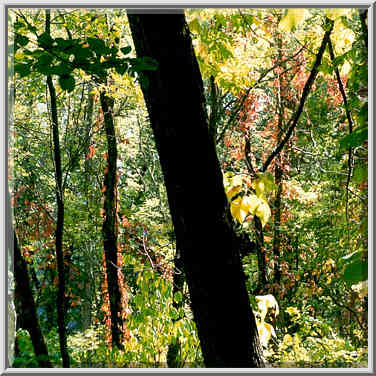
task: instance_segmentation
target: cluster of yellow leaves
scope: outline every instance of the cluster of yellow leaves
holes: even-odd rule
[[[271,211],[266,198],[266,193],[271,192],[275,187],[273,176],[269,173],[262,174],[260,173],[257,178],[252,183],[252,187],[256,192],[256,194],[251,194],[240,196],[231,202],[230,209],[232,216],[241,223],[250,215],[259,217],[263,227],[267,223],[271,215]],[[227,197],[230,200],[239,193],[243,192],[243,181],[240,175],[233,176],[230,172],[229,173],[224,174],[224,186]]]
[[[300,318],[300,314],[299,310],[295,307],[288,307],[286,310],[286,312],[290,314],[292,316],[296,316],[294,317],[298,319]]]
[[[256,317],[256,322],[260,339],[261,345],[266,348],[272,336],[276,337],[274,327],[270,323],[264,322],[269,309],[272,309],[275,317],[279,314],[279,307],[277,302],[273,295],[269,294],[264,296],[256,296],[255,298],[257,302],[258,308],[255,315]]]

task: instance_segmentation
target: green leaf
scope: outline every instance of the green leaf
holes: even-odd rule
[[[118,74],[122,75],[126,72],[128,68],[128,65],[125,61],[124,63],[115,65],[115,69]]]
[[[64,63],[59,64],[59,65],[51,67],[50,75],[51,74],[55,74],[59,76],[68,75],[72,72],[73,69],[72,66],[65,63]]]
[[[74,79],[71,75],[67,74],[64,74],[59,77],[59,83],[62,89],[67,91],[70,92],[74,89],[75,84],[75,80]]]
[[[29,41],[28,37],[24,36],[20,34],[16,34],[15,39],[15,43],[22,47],[26,46],[27,45]]]
[[[49,34],[45,32],[46,33],[42,33],[39,37],[38,35],[37,41],[38,39],[38,44],[43,48],[48,48],[52,47],[54,41]]]
[[[368,103],[364,103],[360,110],[358,117],[358,122],[360,127],[366,127],[368,124]]]
[[[174,301],[177,303],[181,302],[183,297],[181,291],[177,291],[174,295]]]
[[[14,23],[13,26],[15,30],[17,30],[21,28],[25,27],[25,24],[19,21],[18,21]]]
[[[61,38],[56,38],[55,40],[57,47],[57,49],[61,51],[62,52],[66,52],[70,49],[74,47],[75,43],[75,41],[73,40],[68,40]]]
[[[45,65],[50,65],[52,63],[53,59],[53,57],[48,53],[44,53],[38,57],[38,64]]]
[[[354,147],[361,146],[366,139],[367,141],[368,135],[368,129],[364,127],[360,127],[356,129],[351,133],[352,134],[347,135],[340,140],[340,148],[343,149],[347,149],[351,147]]]
[[[20,76],[22,78],[30,74],[30,65],[28,64],[21,63],[19,64],[15,64],[14,69],[15,73],[18,73]]]
[[[85,48],[81,46],[76,46],[72,49],[72,53],[74,54],[76,62],[79,63],[86,61],[89,58],[93,57],[92,50],[89,48]]]
[[[352,285],[357,283],[363,281],[367,280],[368,276],[368,266],[366,261],[360,260],[356,260],[346,266],[343,276],[344,281],[349,284]]]
[[[120,49],[123,54],[126,55],[130,53],[131,51],[131,46],[126,46],[128,47],[124,47]]]
[[[105,42],[102,40],[98,38],[87,38],[87,40],[90,46],[90,48],[92,48],[98,56],[101,55],[105,54],[106,50]]]
[[[189,24],[189,28],[191,32],[193,32],[197,34],[200,32],[201,28],[198,18],[194,18]]]
[[[45,52],[44,53],[39,55],[37,58],[37,63],[35,64],[35,68],[38,72],[43,74],[46,75],[51,74],[52,72],[51,64],[53,60],[53,58],[49,53]]]

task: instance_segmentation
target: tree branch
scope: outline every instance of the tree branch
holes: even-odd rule
[[[334,25],[333,21],[329,20],[328,19],[327,24],[328,28],[324,36],[318,53],[314,64],[309,77],[304,87],[301,99],[297,110],[294,115],[290,120],[288,124],[292,123],[289,128],[285,136],[280,143],[274,150],[263,165],[262,172],[265,172],[272,161],[280,152],[284,146],[290,138],[297,124],[304,107],[305,101],[310,91],[314,81],[318,72],[318,69],[321,63],[321,60],[327,44],[329,41],[332,30]]]
[[[271,72],[276,68],[280,66],[288,61],[293,60],[296,56],[300,54],[305,46],[303,46],[300,50],[283,62],[279,62],[271,67],[261,74],[261,75],[258,79],[253,85],[249,87],[240,100],[238,104],[234,110],[232,112],[229,119],[222,129],[221,133],[219,135],[216,140],[216,144],[217,143],[221,140],[229,126],[234,120],[238,114],[246,99],[251,91],[252,90],[256,88],[262,83],[268,81],[263,79]],[[282,74],[286,72],[292,68],[288,68],[285,72],[282,72]]]

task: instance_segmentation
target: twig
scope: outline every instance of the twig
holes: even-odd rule
[[[217,137],[216,142],[217,143],[221,140],[229,126],[234,120],[235,118],[238,114],[246,99],[251,91],[252,90],[256,88],[262,83],[266,82],[268,80],[263,80],[268,74],[276,68],[280,66],[290,60],[293,60],[296,56],[300,54],[303,49],[303,46],[298,52],[293,55],[283,62],[279,62],[270,68],[263,72],[259,78],[253,85],[249,87],[245,93],[243,95],[235,109],[232,112],[229,119],[226,124],[223,128],[219,136]],[[287,69],[290,70],[291,68]]]

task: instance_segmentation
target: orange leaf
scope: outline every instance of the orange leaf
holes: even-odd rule
[[[87,160],[93,157],[95,153],[96,149],[95,149],[94,145],[92,145],[89,147],[89,151],[87,156],[86,159]]]

